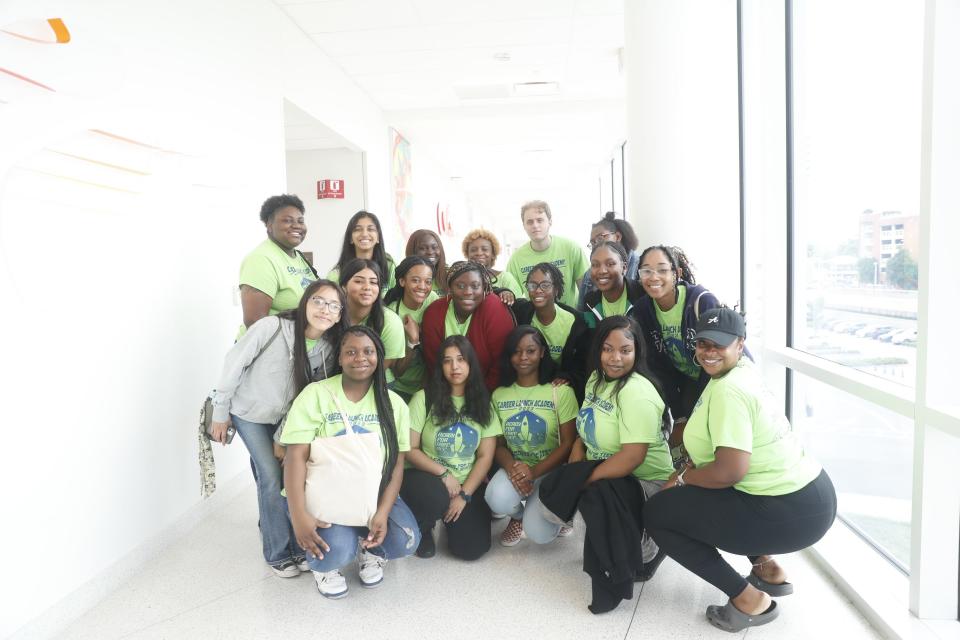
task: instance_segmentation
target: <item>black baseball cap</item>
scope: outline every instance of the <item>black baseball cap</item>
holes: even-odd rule
[[[728,346],[738,338],[746,338],[745,322],[741,314],[734,310],[726,307],[720,307],[705,311],[700,316],[696,326],[696,339],[705,339],[724,347]]]

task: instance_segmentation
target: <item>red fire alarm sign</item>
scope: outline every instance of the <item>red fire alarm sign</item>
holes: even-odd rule
[[[318,199],[325,199],[329,198],[342,199],[344,198],[344,181],[339,179],[326,179],[317,181],[317,195]]]

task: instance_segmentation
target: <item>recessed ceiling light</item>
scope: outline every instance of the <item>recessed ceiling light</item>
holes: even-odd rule
[[[493,54],[493,59],[498,62],[508,62],[512,60],[510,52],[497,52]]]
[[[514,83],[514,95],[519,96],[538,96],[555,95],[559,93],[559,86],[558,82],[534,81],[535,82]]]

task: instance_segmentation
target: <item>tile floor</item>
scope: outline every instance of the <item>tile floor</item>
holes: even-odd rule
[[[474,564],[455,560],[445,554],[444,537],[440,534],[438,556],[428,561],[413,557],[388,563],[384,584],[375,590],[360,589],[355,566],[345,572],[351,591],[345,599],[330,602],[319,595],[310,573],[291,579],[275,578],[260,558],[255,491],[252,484],[240,495],[223,505],[180,541],[171,546],[140,573],[70,626],[60,637],[74,640],[226,638],[237,640],[249,638],[422,639],[516,638],[617,639],[664,638],[731,638],[704,621],[705,606],[724,601],[721,593],[667,559],[652,582],[637,586],[635,596],[613,612],[594,617],[586,608],[590,594],[588,577],[579,568],[584,528],[578,523],[575,535],[540,548],[526,540],[512,548],[501,547],[496,540],[490,553]],[[782,615],[770,625],[736,634],[744,638],[880,638],[844,596],[801,555],[781,558],[798,592],[780,600]],[[497,536],[506,520],[493,523]]]

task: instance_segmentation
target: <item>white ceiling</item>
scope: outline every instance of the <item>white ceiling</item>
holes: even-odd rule
[[[623,45],[623,0],[274,0],[385,112],[387,120],[414,144],[417,153],[426,153],[469,191],[496,185],[504,189],[534,185],[565,184],[589,175],[596,179],[600,167],[626,135],[624,85],[620,67],[620,51]],[[514,94],[514,83],[556,82],[560,90],[551,96],[521,97]]]
[[[341,148],[356,149],[350,142],[289,101],[284,100],[284,125],[286,146],[288,150],[327,149]]]

